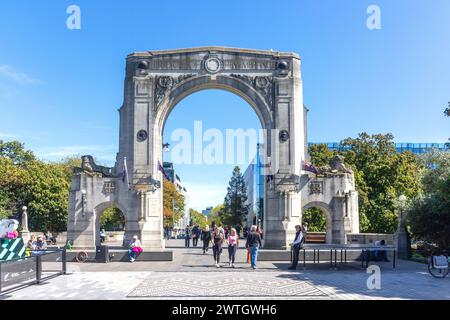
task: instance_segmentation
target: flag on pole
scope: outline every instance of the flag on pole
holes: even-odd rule
[[[159,160],[158,161],[158,168],[163,174],[166,179],[170,181],[170,179],[166,172],[165,171]]]
[[[123,160],[123,170],[122,181],[127,184],[128,188],[130,188],[130,185],[128,173],[126,159],[126,157],[124,157]]]
[[[312,172],[316,174],[318,173],[318,171],[316,167],[311,163],[306,161],[302,161],[302,170]]]

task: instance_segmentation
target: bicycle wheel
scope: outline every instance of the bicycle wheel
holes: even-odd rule
[[[87,252],[83,251],[81,251],[76,254],[76,261],[79,262],[83,262],[87,261],[88,257],[88,256]]]
[[[443,278],[447,276],[449,272],[449,268],[436,268],[434,267],[432,262],[430,261],[429,260],[428,268],[429,272],[433,277],[438,278]]]

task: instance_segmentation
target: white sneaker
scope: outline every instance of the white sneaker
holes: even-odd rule
[[[232,262],[230,260],[229,264],[230,268],[232,266]]]
[[[215,265],[218,269],[220,266],[217,262]]]
[[[233,262],[231,265],[232,268],[235,268],[235,266]]]
[[[130,262],[134,262],[135,260],[136,259],[132,258],[131,257]]]

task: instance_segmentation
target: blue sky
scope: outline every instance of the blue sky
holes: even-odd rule
[[[302,58],[304,100],[309,109],[309,140],[314,142],[337,141],[364,131],[371,133],[393,133],[397,142],[445,142],[450,134],[450,125],[441,112],[450,99],[450,2],[446,0],[425,1],[413,0],[330,1],[324,0],[264,1],[86,1],[15,0],[0,2],[0,139],[18,139],[44,159],[57,160],[67,155],[90,153],[105,164],[113,165],[118,143],[118,109],[122,103],[125,57],[129,52],[213,45],[298,52]],[[191,128],[193,120],[203,120],[205,127],[226,128],[252,128],[260,127],[255,113],[245,102],[232,94],[218,91],[204,91],[188,97],[175,108],[166,125],[165,140],[175,128]],[[191,195],[191,205],[197,209],[222,202],[232,166],[183,166],[177,168]],[[81,7],[81,30],[67,30],[66,25],[66,9],[71,3]],[[381,30],[367,30],[367,6],[375,4],[381,8]]]

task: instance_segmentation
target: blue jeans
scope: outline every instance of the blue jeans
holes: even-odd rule
[[[250,246],[251,263],[251,267],[253,268],[256,267],[257,259],[258,250],[258,246]]]
[[[137,258],[137,254],[134,252],[133,252],[131,248],[129,249],[128,250],[128,257],[131,262],[132,259],[136,259]]]

